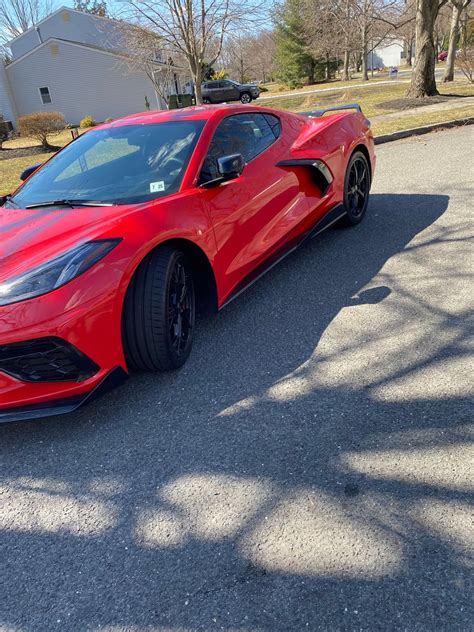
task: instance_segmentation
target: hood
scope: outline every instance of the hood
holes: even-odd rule
[[[120,219],[127,214],[144,206],[131,205],[127,206],[90,208],[86,207],[70,208],[56,208],[23,210],[4,207],[0,207],[0,282],[17,275],[65,252],[79,243],[92,239],[110,237],[120,237]]]

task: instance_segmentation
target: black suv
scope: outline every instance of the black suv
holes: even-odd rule
[[[202,95],[204,103],[220,103],[239,100],[243,103],[249,103],[253,100],[258,98],[260,92],[258,86],[251,84],[240,84],[231,80],[220,80],[216,81],[208,81],[202,84]]]

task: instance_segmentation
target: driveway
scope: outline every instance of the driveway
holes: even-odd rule
[[[191,360],[179,373],[135,377],[120,389],[75,415],[49,421],[0,426],[0,631],[103,630],[132,632],[211,630],[266,632],[313,630],[472,630],[472,493],[472,378],[468,314],[472,304],[472,173],[474,138],[472,126],[385,145],[378,149],[378,168],[367,219],[355,229],[331,229],[284,261],[212,321],[201,323]]]

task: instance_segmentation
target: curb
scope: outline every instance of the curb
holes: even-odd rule
[[[385,143],[428,133],[438,130],[445,129],[474,124],[474,116],[472,117],[467,117],[462,119],[452,120],[404,130],[390,134],[381,135],[374,138],[375,145],[377,145]]]

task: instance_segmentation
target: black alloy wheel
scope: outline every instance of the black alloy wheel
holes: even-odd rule
[[[195,294],[193,280],[188,260],[181,250],[165,245],[152,252],[139,266],[128,288],[123,312],[123,341],[125,355],[128,367],[132,369],[151,372],[177,369],[185,363],[191,351],[193,340],[195,320]]]
[[[351,225],[356,225],[362,220],[367,208],[371,183],[371,178],[369,165],[366,156],[361,152],[357,151],[352,156],[349,162],[345,176],[344,197],[344,205],[346,210],[345,223]]]

